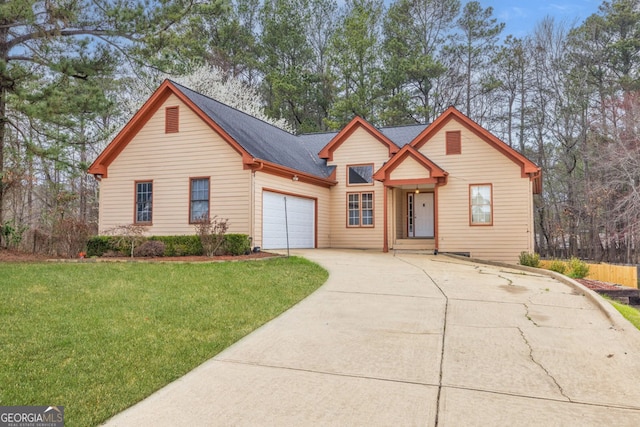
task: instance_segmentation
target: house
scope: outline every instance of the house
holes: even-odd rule
[[[541,169],[454,108],[449,108],[431,124],[378,129],[357,116],[339,132],[295,136],[171,81],[164,82],[88,169],[100,182],[100,232],[125,224],[143,224],[152,235],[194,234],[194,224],[204,216],[228,218],[231,232],[251,235],[253,244],[264,249],[289,248],[361,248],[382,250],[421,249],[464,254],[485,259],[515,262],[521,251],[533,251],[533,194],[541,192]]]

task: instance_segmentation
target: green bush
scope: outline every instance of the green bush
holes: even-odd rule
[[[582,278],[586,277],[589,273],[589,266],[583,261],[576,257],[572,257],[568,262],[569,271],[568,271],[567,275],[572,278]]]
[[[563,274],[565,273],[567,267],[565,263],[564,262],[560,260],[555,259],[550,262],[550,263],[548,267],[549,270]]]
[[[237,256],[249,253],[251,249],[250,244],[249,236],[245,234],[225,234],[224,251],[225,254]]]
[[[91,236],[87,242],[87,257],[103,256],[107,252],[120,252],[120,248],[117,247],[116,239],[112,236]]]
[[[540,262],[540,258],[539,254],[535,253],[531,253],[525,252],[524,251],[520,253],[519,260],[520,265],[528,266],[533,267],[539,267]]]
[[[165,245],[165,249],[164,256],[199,256],[203,254],[202,246],[198,236],[190,235],[182,235],[178,236],[153,236],[148,239],[151,240],[162,241]]]

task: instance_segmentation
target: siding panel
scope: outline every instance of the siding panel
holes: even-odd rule
[[[533,251],[532,187],[529,178],[522,178],[520,167],[453,119],[444,128],[422,147],[420,151],[450,174],[447,184],[439,189],[439,237],[439,249],[444,252],[467,252],[476,257],[511,262],[516,262],[521,251]],[[493,226],[471,226],[469,216],[469,184],[491,183],[493,187]],[[461,130],[462,153],[458,155],[446,155],[446,132]]]
[[[195,234],[195,229],[189,222],[189,177],[211,177],[210,215],[229,219],[229,232],[249,234],[250,224],[249,204],[250,171],[243,169],[240,155],[175,96],[171,96],[112,163],[109,168],[109,177],[102,180],[100,194],[100,233],[114,227],[133,223],[134,210],[134,181],[147,179],[154,180],[153,205],[153,225],[147,228],[150,235],[174,235]],[[179,133],[165,133],[165,110],[166,106],[178,106],[180,115]]]

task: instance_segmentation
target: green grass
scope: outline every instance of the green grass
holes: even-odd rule
[[[640,311],[628,305],[619,303],[615,301],[608,299],[609,302],[631,323],[638,329],[640,329]]]
[[[66,426],[89,426],[98,424],[181,376],[290,307],[319,287],[327,279],[327,272],[320,267],[301,258],[282,258],[253,262],[175,264],[127,263],[70,263],[0,264],[0,406],[23,405],[64,405]]]

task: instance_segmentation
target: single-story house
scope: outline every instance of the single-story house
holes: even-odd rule
[[[163,83],[88,169],[100,182],[99,232],[121,225],[136,224],[146,227],[149,235],[176,235],[195,234],[194,224],[203,217],[228,218],[229,232],[251,235],[254,246],[264,249],[299,248],[357,248],[382,250],[418,249],[467,254],[474,257],[515,262],[521,251],[533,252],[533,195],[541,190],[541,168],[451,106],[431,124],[378,128],[357,116],[340,131],[296,136],[169,80]]]

